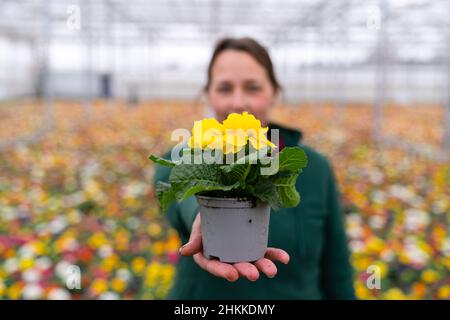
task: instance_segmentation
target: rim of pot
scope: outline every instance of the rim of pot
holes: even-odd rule
[[[199,195],[196,195],[198,201],[200,205],[207,207],[215,208],[252,208],[259,207],[267,205],[256,198],[246,197],[234,197],[230,198],[222,197],[215,197]]]

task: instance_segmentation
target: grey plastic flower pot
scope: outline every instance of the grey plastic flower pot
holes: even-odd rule
[[[267,248],[270,213],[270,209],[269,205],[254,199],[244,198],[223,198],[209,197],[197,195],[197,199],[200,206],[202,239],[203,245],[203,253],[206,258],[218,258],[220,261],[229,263],[244,262],[252,262],[264,257]]]

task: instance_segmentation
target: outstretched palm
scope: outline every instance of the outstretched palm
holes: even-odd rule
[[[199,212],[193,223],[189,242],[180,248],[180,253],[185,256],[192,256],[195,261],[201,268],[218,277],[224,278],[231,282],[235,281],[241,277],[245,277],[251,281],[256,281],[259,277],[261,271],[268,277],[272,278],[276,275],[277,271],[274,261],[279,261],[285,264],[288,264],[290,258],[287,252],[281,249],[275,248],[268,248],[264,257],[253,263],[248,262],[230,263],[225,263],[215,259],[209,259],[205,258],[202,252],[201,219],[201,215]]]

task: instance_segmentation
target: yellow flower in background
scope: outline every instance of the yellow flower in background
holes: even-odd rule
[[[369,299],[372,297],[371,294],[370,290],[364,285],[360,282],[356,282],[355,285],[355,293],[358,299]]]
[[[428,270],[423,271],[421,277],[424,282],[428,284],[434,283],[439,277],[439,274],[435,271],[430,269],[426,269]]]
[[[161,277],[163,282],[167,283],[171,283],[169,282],[172,281],[175,274],[175,268],[173,265],[169,264],[164,264],[160,271],[161,273]]]
[[[147,286],[152,287],[156,286],[157,283],[160,276],[161,268],[161,264],[158,262],[152,262],[147,268],[145,282]]]
[[[383,299],[390,300],[406,300],[407,298],[407,296],[398,288],[391,288],[383,295]]]
[[[97,248],[104,244],[106,244],[108,241],[103,233],[99,232],[96,232],[90,237],[88,242],[91,247],[96,249]]]
[[[165,243],[162,241],[156,241],[152,246],[152,252],[156,255],[160,255],[164,254],[164,253],[166,249]]]
[[[178,250],[181,245],[182,244],[180,239],[177,234],[173,234],[169,236],[165,245],[167,251],[170,252],[174,252],[178,251]]]
[[[450,287],[449,285],[445,285],[438,289],[437,297],[440,299],[450,299]]]
[[[189,148],[197,148],[206,149],[204,148],[218,149],[223,150],[223,125],[214,118],[209,118],[198,121],[195,121],[192,131],[192,135],[189,141]]]
[[[22,289],[22,285],[19,283],[15,283],[8,288],[6,294],[7,297],[12,300],[16,300],[20,298]]]
[[[111,283],[111,288],[115,291],[120,293],[124,291],[126,287],[126,283],[123,279],[119,278],[114,278]]]
[[[22,259],[19,264],[19,268],[22,270],[24,270],[28,269],[34,265],[34,260],[30,258],[24,258],[26,259]]]
[[[37,255],[42,255],[46,253],[47,251],[45,245],[46,244],[41,241],[37,241],[33,243],[33,247],[34,251]]]
[[[136,273],[141,273],[144,269],[146,265],[146,260],[142,257],[137,257],[133,259],[132,264],[131,266],[133,271]]]
[[[118,256],[114,254],[112,254],[104,259],[102,262],[102,267],[105,271],[109,272],[118,266],[120,260]]]
[[[148,232],[151,237],[155,238],[161,235],[162,231],[162,230],[161,226],[157,223],[151,223],[148,228]]]
[[[108,289],[108,284],[106,280],[104,279],[95,279],[91,286],[91,290],[95,293],[94,294],[98,295],[104,292]]]

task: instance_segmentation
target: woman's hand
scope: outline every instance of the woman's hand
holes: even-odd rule
[[[193,258],[198,265],[205,270],[218,277],[224,278],[231,282],[235,281],[240,277],[245,277],[251,281],[256,281],[259,277],[259,272],[263,272],[267,277],[272,278],[276,275],[277,269],[273,261],[279,261],[285,264],[289,262],[290,257],[284,250],[275,248],[268,248],[264,257],[253,263],[245,262],[241,262],[232,264],[222,262],[216,259],[209,260],[203,256],[202,249],[201,222],[200,212],[196,217],[193,223],[189,242],[180,248],[180,254],[186,256],[193,256]]]

